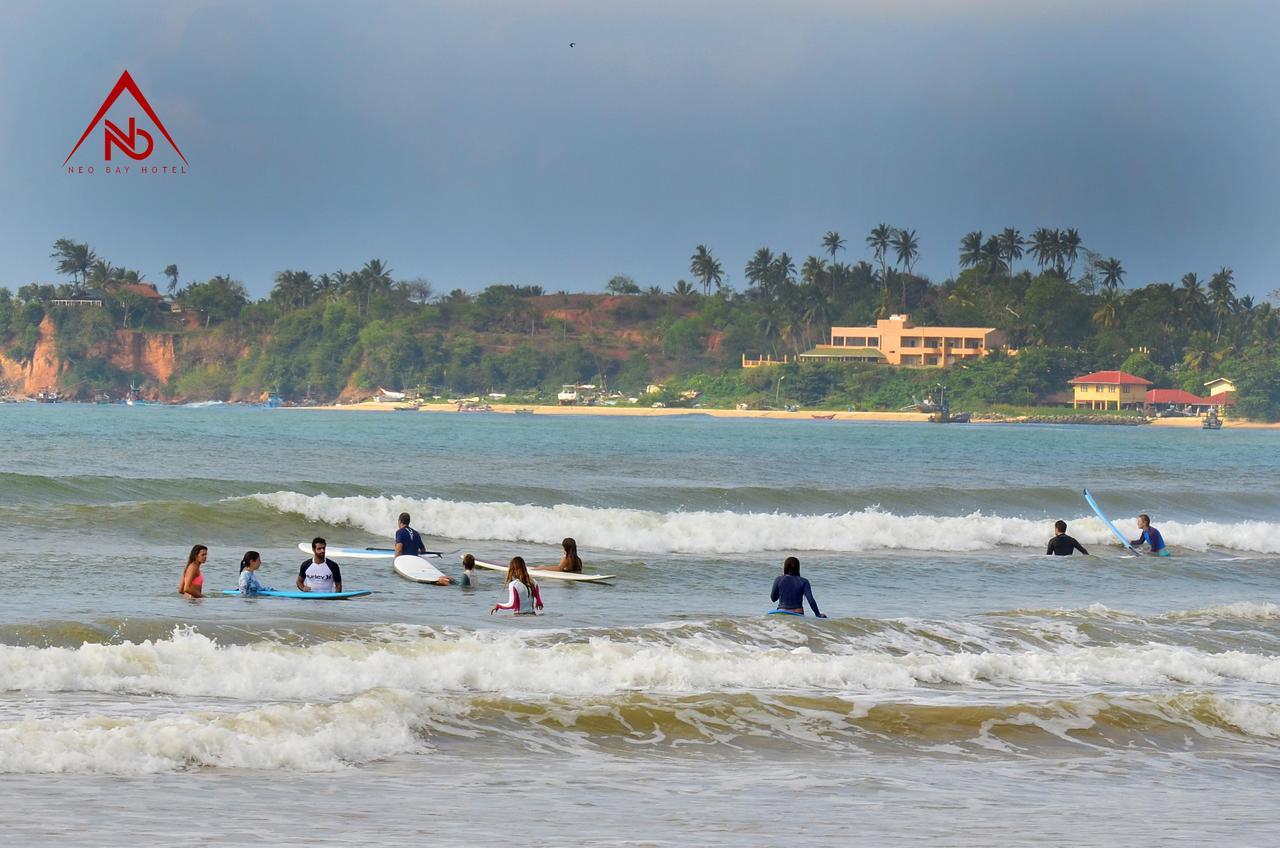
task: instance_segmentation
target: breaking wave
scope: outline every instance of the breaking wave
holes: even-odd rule
[[[249,496],[254,500],[281,513],[298,515],[323,524],[354,527],[383,536],[401,511],[411,511],[433,535],[447,538],[556,544],[566,535],[573,535],[582,546],[628,552],[723,554],[792,550],[862,552],[895,549],[956,552],[988,550],[1002,546],[1042,549],[1049,532],[1045,521],[974,513],[960,516],[900,515],[874,508],[841,514],[803,515],[772,512],[686,511],[665,512],[570,505],[541,506],[496,502],[460,502],[433,498],[419,499],[356,496],[340,497],[282,491]],[[1171,547],[1201,551],[1212,547],[1280,555],[1280,523],[1250,521],[1233,523],[1201,522],[1192,523],[1162,522],[1160,526]],[[1070,523],[1070,532],[1086,545],[1110,545],[1115,541],[1103,524],[1094,517],[1078,517]]]

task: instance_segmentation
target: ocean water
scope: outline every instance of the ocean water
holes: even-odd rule
[[[191,408],[0,405],[0,787],[0,830],[10,845],[331,844],[755,846],[792,838],[819,845],[1274,844],[1273,810],[1280,760],[1280,432],[1065,426],[953,426],[832,422],[352,413],[215,406]],[[457,575],[459,554],[554,562],[560,537],[575,536],[588,571],[617,575],[610,585],[543,584],[544,616],[490,617],[501,575],[480,572],[478,588],[419,586],[396,577],[385,560],[342,561],[345,586],[374,593],[345,603],[175,595],[189,546],[209,544],[205,591],[234,587],[243,550],[262,551],[264,584],[289,587],[304,556],[295,545],[320,534],[337,546],[386,546],[403,509]],[[1137,511],[1150,512],[1175,553],[1170,559],[1128,558],[1079,496],[1086,485],[1131,536]],[[829,620],[766,617],[770,582],[794,553]],[[1096,557],[1051,558],[1041,555],[1058,517]]]

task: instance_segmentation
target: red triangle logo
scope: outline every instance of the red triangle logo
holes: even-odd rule
[[[64,167],[70,159],[123,92],[127,91],[159,130],[185,164],[189,164],[173,139],[127,70],[125,70],[82,135],[64,161]]]

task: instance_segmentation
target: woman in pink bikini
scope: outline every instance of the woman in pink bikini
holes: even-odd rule
[[[207,559],[207,546],[198,544],[192,548],[180,582],[179,592],[182,596],[190,598],[199,598],[203,596],[203,576],[200,569]]]

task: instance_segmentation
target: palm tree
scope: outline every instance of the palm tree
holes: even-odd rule
[[[1125,272],[1120,261],[1113,256],[1100,262],[1098,267],[1103,276],[1102,285],[1107,289],[1113,291],[1121,285]]]
[[[961,241],[960,260],[961,267],[974,267],[982,263],[985,258],[982,251],[983,235],[981,231],[972,231],[963,237]]]
[[[97,260],[97,256],[87,244],[74,242],[66,238],[57,240],[54,244],[54,251],[50,257],[59,260],[56,267],[58,273],[71,275],[76,283],[83,284],[86,275]]]
[[[1037,264],[1042,270],[1047,266],[1061,267],[1060,237],[1057,230],[1041,227],[1032,232],[1030,253],[1036,260]]]
[[[168,278],[167,293],[170,297],[174,295],[178,286],[179,270],[177,264],[170,264],[164,269],[163,274]]]
[[[1007,227],[999,234],[998,238],[1001,254],[1010,273],[1012,274],[1013,262],[1023,257],[1024,249],[1025,241],[1016,228]]]
[[[801,268],[801,278],[804,283],[816,288],[820,288],[821,279],[826,270],[826,264],[824,260],[816,256],[811,255],[805,261]]]
[[[837,231],[832,230],[827,232],[824,237],[822,243],[825,250],[830,257],[832,264],[835,264],[837,252],[845,249],[846,242]],[[833,273],[832,278],[832,289],[831,294],[834,295],[835,277]]]
[[[1072,273],[1082,247],[1082,239],[1076,228],[1068,228],[1059,234],[1059,261],[1066,263],[1064,278],[1069,279]]]
[[[883,223],[873,229],[867,237],[866,242],[873,250],[875,260],[880,264],[881,272],[880,280],[882,291],[887,286],[887,254],[896,230]]]
[[[1209,301],[1214,315],[1217,321],[1217,329],[1215,340],[1220,340],[1225,322],[1236,306],[1234,291],[1233,270],[1225,266],[1213,275],[1208,285]]]
[[[681,297],[690,297],[696,293],[696,289],[687,280],[681,279],[673,286],[672,294]]]
[[[998,235],[991,235],[983,244],[981,251],[983,259],[987,266],[988,270],[1007,270],[1008,267],[1005,262],[1002,249]]]
[[[1214,340],[1210,333],[1203,331],[1198,331],[1191,334],[1184,349],[1183,366],[1198,372],[1204,371],[1212,362],[1214,353]]]
[[[1115,287],[1108,287],[1103,293],[1099,308],[1093,313],[1092,318],[1094,324],[1105,329],[1113,329],[1119,325],[1118,315],[1122,304],[1122,297]]]
[[[769,293],[774,256],[768,247],[760,247],[745,266],[744,275],[751,285],[758,289],[767,297]]]
[[[1178,292],[1178,297],[1180,308],[1185,320],[1200,323],[1199,319],[1207,304],[1205,292],[1196,273],[1191,272],[1184,275],[1181,279],[1181,286]]]
[[[773,266],[773,284],[777,290],[783,290],[793,282],[796,271],[796,267],[788,253],[784,252],[776,257]]]
[[[906,276],[910,274],[915,261],[918,257],[918,239],[914,230],[899,229],[894,235],[892,242],[898,261],[903,267],[906,273],[900,276],[902,291],[902,308],[905,313],[907,306]]]
[[[699,243],[690,259],[690,272],[702,283],[705,295],[709,294],[710,287],[713,281],[718,287],[723,277],[723,270],[720,262],[716,260],[705,245]]]

